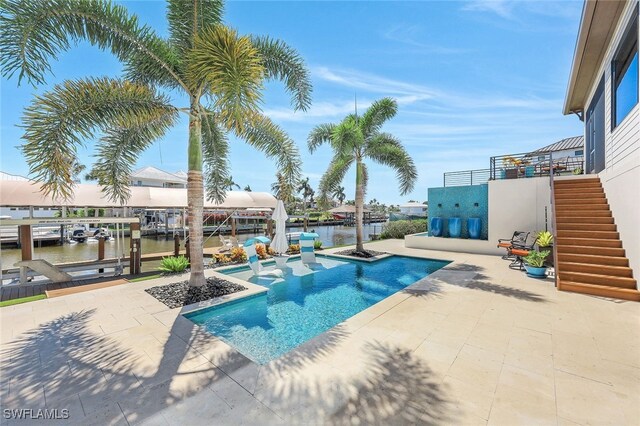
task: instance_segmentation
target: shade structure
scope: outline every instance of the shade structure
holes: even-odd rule
[[[270,246],[276,253],[281,254],[285,253],[288,249],[288,242],[286,236],[286,232],[285,228],[288,217],[282,200],[278,200],[274,211],[271,218],[275,221],[276,227],[276,231]]]

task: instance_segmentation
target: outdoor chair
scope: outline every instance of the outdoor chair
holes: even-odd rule
[[[510,254],[516,257],[509,266],[511,268],[520,270],[524,269],[524,258],[533,250],[535,245],[537,241],[537,237],[532,235],[529,232],[524,244],[513,244],[510,250]]]
[[[515,231],[513,235],[510,239],[499,239],[498,241],[497,248],[506,248],[506,254],[501,259],[507,260],[512,259],[513,255],[511,254],[511,250],[514,244],[520,246],[525,244],[528,236],[529,236],[529,232],[521,231]]]

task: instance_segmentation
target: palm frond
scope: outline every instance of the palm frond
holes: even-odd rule
[[[309,135],[307,141],[308,149],[312,154],[320,146],[325,143],[330,143],[335,128],[335,124],[329,123],[321,124],[313,128]]]
[[[276,160],[279,173],[284,177],[284,183],[291,188],[295,187],[300,178],[301,161],[299,152],[296,144],[280,127],[275,124],[268,118],[260,114],[255,114],[249,117],[246,117],[243,126],[235,133],[250,145],[261,151],[268,157]]]
[[[208,200],[220,203],[226,198],[226,188],[225,183],[230,179],[228,155],[229,149],[226,133],[216,124],[214,115],[210,112],[203,114],[202,127],[202,139],[204,166],[205,187]]]
[[[267,79],[275,79],[283,81],[288,91],[292,97],[291,101],[292,105],[295,110],[307,110],[311,104],[311,99],[312,87],[309,72],[306,67],[304,61],[298,52],[283,41],[266,37],[255,36],[251,38],[253,44],[258,50],[262,58],[265,71],[265,75]]]
[[[113,132],[144,127],[155,120],[160,120],[167,126],[171,125],[177,116],[177,110],[169,104],[167,98],[159,95],[147,87],[124,81],[104,78],[68,81],[56,86],[51,91],[37,97],[26,109],[23,118],[25,132],[22,138],[26,141],[22,148],[31,172],[37,180],[44,182],[43,193],[66,198],[70,196],[73,185],[69,162],[76,160],[76,148],[83,144],[85,140],[93,137],[96,130],[105,129]],[[150,139],[153,135],[153,130],[146,130],[147,134]],[[113,134],[111,138],[125,137]]]
[[[328,168],[320,180],[319,187],[320,198],[324,199],[340,185],[350,167],[353,163],[355,159],[353,155],[346,155],[340,152],[334,153],[334,155]]]
[[[129,188],[131,174],[140,154],[152,145],[154,141],[164,136],[169,128],[175,124],[176,115],[173,109],[157,111],[139,124],[129,127],[109,127],[104,131],[104,135],[100,140],[95,157],[98,159],[94,165],[90,174],[102,187],[102,192],[111,200],[122,205],[128,200],[131,192]]]
[[[140,25],[135,15],[129,15],[125,8],[105,0],[5,0],[0,3],[0,49],[3,53],[0,62],[3,75],[9,78],[19,71],[18,81],[25,79],[32,84],[44,83],[45,76],[50,70],[50,61],[79,41],[84,40],[103,49],[108,49],[125,63],[131,62],[130,66],[143,61],[140,57],[145,56],[145,60],[155,64],[155,75],[163,74],[165,79],[173,78],[177,84],[183,84],[170,63],[165,62],[166,46],[150,27]]]
[[[169,26],[170,40],[172,45],[176,46],[178,50],[181,54],[186,54],[193,46],[195,36],[204,28],[208,26],[213,26],[221,23],[224,10],[224,3],[220,0],[169,0],[167,7],[167,18]]]
[[[188,56],[187,63],[187,75],[191,89],[206,86],[213,101],[213,107],[222,125],[230,130],[234,127],[243,125],[245,115],[256,113],[262,96],[261,91],[264,72],[260,55],[248,37],[242,37],[234,30],[219,24],[215,27],[203,29],[195,39],[194,46]]]
[[[398,107],[397,103],[394,99],[388,98],[383,98],[376,101],[369,107],[360,120],[360,126],[365,137],[373,136],[379,131],[384,123],[396,115]]]
[[[418,173],[412,158],[406,151],[399,140],[392,135],[385,133],[380,133],[371,140],[364,155],[380,164],[388,166],[394,169],[399,182],[401,195],[408,193],[413,189]]]

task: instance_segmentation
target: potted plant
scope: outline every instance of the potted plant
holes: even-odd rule
[[[546,268],[544,265],[546,258],[550,252],[548,251],[531,251],[524,259],[525,265],[525,269],[528,275],[532,277],[539,278],[546,278]]]
[[[546,260],[547,266],[554,267],[553,244],[554,239],[553,236],[550,232],[546,231],[540,231],[537,235],[537,241],[538,251],[544,250],[549,252],[549,256]]]

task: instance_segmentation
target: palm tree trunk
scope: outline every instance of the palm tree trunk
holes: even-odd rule
[[[189,282],[190,287],[198,287],[205,284],[203,257],[203,216],[204,194],[202,167],[203,163],[202,156],[202,144],[201,119],[198,109],[197,104],[192,104],[189,125],[188,166],[188,182],[187,191],[188,203],[189,237],[190,265],[191,272]]]
[[[364,193],[363,170],[361,161],[357,158],[356,167],[356,181],[355,204],[356,240],[356,251],[364,251],[363,242],[363,213]]]

